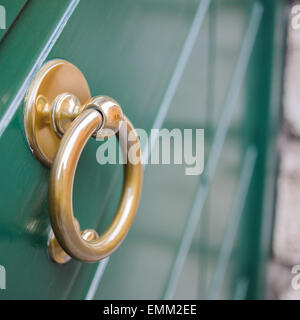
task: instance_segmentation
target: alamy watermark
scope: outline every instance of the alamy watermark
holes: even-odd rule
[[[0,265],[0,290],[5,290],[6,288],[6,271],[4,266]]]
[[[294,274],[293,279],[292,277],[291,285],[294,290],[299,290],[300,288],[300,265],[294,265],[291,270],[291,273]]]
[[[291,21],[291,25],[294,30],[299,30],[300,28],[300,5],[294,5],[291,10],[291,14],[292,16]]]
[[[4,6],[2,5],[0,5],[0,29],[6,29],[6,10]]]
[[[177,128],[171,130],[165,129],[152,129],[149,137],[145,130],[141,129],[135,129],[135,131],[127,132],[126,126],[121,125],[119,131],[119,145],[114,138],[105,139],[97,137],[97,141],[105,141],[98,148],[96,154],[96,159],[99,164],[124,164],[128,162],[132,164],[136,164],[140,162],[144,165],[149,164],[182,164],[186,165],[185,172],[186,175],[199,175],[203,172],[204,166],[204,129],[186,129],[182,130]],[[136,137],[138,135],[141,147],[142,155],[138,153],[139,147]],[[106,131],[107,136],[112,136],[113,132],[110,133]],[[124,154],[123,150],[127,150],[127,154]]]

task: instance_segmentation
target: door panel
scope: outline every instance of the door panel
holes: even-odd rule
[[[97,1],[82,1],[76,9],[46,59],[61,57],[77,65],[85,75],[90,85],[92,94],[106,94],[116,98],[136,127],[149,129],[154,121],[161,98],[164,93],[193,16],[197,1],[156,3],[135,1],[120,3],[120,1],[101,2]],[[47,241],[50,228],[47,197],[49,169],[43,167],[32,155],[27,145],[23,125],[23,100],[21,102],[7,127],[3,129],[0,146],[5,153],[1,160],[2,177],[5,181],[5,192],[1,192],[1,219],[2,235],[0,245],[3,258],[1,262],[7,269],[7,291],[0,293],[5,298],[66,298],[71,296],[83,298],[88,290],[90,283],[77,281],[77,276],[86,273],[80,269],[87,269],[89,279],[97,267],[73,261],[62,267],[51,262],[47,254]],[[42,1],[31,1],[22,14],[15,27],[0,49],[1,68],[7,68],[7,86],[1,88],[1,96],[7,97],[7,102],[2,104],[1,109],[2,120],[13,101],[27,83],[26,78],[36,60],[47,39],[53,34],[48,29],[54,28],[59,19],[58,12],[63,16],[75,8],[75,2],[60,2],[47,4]],[[84,151],[77,170],[74,189],[74,209],[82,227],[98,226],[103,228],[102,220],[104,215],[111,219],[118,202],[120,194],[117,187],[122,185],[122,169],[115,166],[99,166],[96,161],[96,152],[99,142],[90,141]],[[11,56],[18,62],[13,69],[6,53],[12,52],[17,39],[25,38],[39,31],[39,38],[32,38],[24,49],[22,61],[18,61],[18,52]],[[33,17],[42,11],[43,6],[48,8],[48,14],[41,25],[26,33],[23,27]],[[31,286],[32,279],[38,275],[38,286]],[[22,272],[18,273],[20,262],[23,266]],[[98,190],[95,195],[89,190]],[[156,18],[157,24],[150,24]],[[55,17],[53,24],[48,23]]]
[[[169,109],[163,127],[171,128],[205,128],[205,148],[206,161],[204,174],[198,179],[180,175],[184,168],[176,168],[148,165],[146,169],[141,208],[130,233],[121,250],[111,257],[95,297],[101,299],[149,298],[202,299],[212,298],[229,299],[243,299],[254,296],[250,283],[255,283],[255,273],[247,267],[253,260],[256,250],[250,240],[259,235],[258,229],[247,230],[249,218],[258,202],[252,197],[261,181],[255,180],[255,174],[257,167],[258,152],[263,152],[254,141],[256,119],[252,114],[254,106],[249,107],[249,77],[255,69],[253,64],[258,63],[257,51],[261,48],[260,37],[271,17],[263,15],[264,10],[275,9],[270,2],[236,1],[212,1],[196,40],[195,45]],[[256,217],[256,222],[251,218],[253,227],[261,218]],[[260,112],[256,105],[257,117]],[[228,127],[225,131],[219,128]],[[224,134],[219,136],[218,131]]]
[[[263,95],[253,83],[253,72],[259,69],[265,59],[271,59],[273,49],[279,51],[272,41],[264,45],[263,36],[267,29],[272,40],[272,28],[277,20],[279,26],[283,26],[281,0],[276,7],[272,1],[226,0],[113,0],[109,1],[89,0],[30,0],[26,5],[0,44],[0,170],[1,178],[0,201],[0,264],[5,266],[7,274],[7,289],[0,292],[0,298],[55,299],[192,298],[207,298],[214,294],[218,298],[248,297],[254,295],[258,271],[249,270],[247,263],[258,255],[260,228],[253,231],[262,221],[263,196],[256,200],[255,190],[264,191],[264,179],[268,174],[264,168],[267,146],[258,141],[256,120],[260,117],[260,127],[265,127],[269,115],[273,65],[269,65],[262,71],[261,82],[270,83]],[[213,174],[206,172],[201,176],[185,176],[185,165],[145,165],[143,193],[136,219],[125,241],[111,257],[97,264],[89,264],[72,261],[65,265],[58,265],[50,261],[47,251],[47,244],[50,227],[48,207],[48,187],[49,169],[42,166],[33,156],[28,147],[24,131],[23,114],[25,93],[34,75],[44,62],[57,58],[63,58],[76,65],[86,77],[93,95],[105,94],[116,99],[136,128],[142,128],[149,132],[154,125],[170,129],[205,129],[205,170],[212,170]],[[94,228],[99,234],[104,231],[112,219],[120,198],[123,177],[121,165],[98,165],[95,154],[102,142],[91,139],[84,150],[76,172],[73,201],[75,214],[83,228]],[[237,98],[235,108],[231,110],[232,95]],[[228,126],[224,136],[219,134],[224,126]],[[281,71],[277,71],[276,80],[280,82]],[[253,47],[247,47],[253,36]],[[258,248],[253,250],[253,237]],[[259,162],[252,162],[255,153]],[[234,229],[234,239],[229,231]],[[257,212],[254,218],[251,209]]]

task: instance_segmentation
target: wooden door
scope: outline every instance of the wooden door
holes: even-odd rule
[[[0,261],[6,271],[6,290],[0,290],[0,299],[107,299],[214,298],[239,299],[260,297],[265,279],[264,271],[269,253],[276,166],[275,141],[280,105],[284,25],[284,1],[262,0],[56,0],[41,0],[17,1],[5,1],[7,15],[14,15],[0,41]],[[104,94],[116,99],[136,127],[150,132],[151,128],[184,129],[204,128],[205,132],[205,160],[204,173],[200,176],[185,176],[185,165],[147,165],[144,169],[144,183],[141,201],[133,227],[121,247],[109,258],[93,264],[72,261],[65,265],[57,265],[50,260],[46,249],[50,228],[48,205],[48,187],[49,169],[41,165],[33,156],[26,141],[23,116],[25,94],[35,74],[45,62],[56,58],[62,58],[76,65],[86,77],[93,95]],[[120,196],[123,176],[121,165],[99,165],[95,158],[100,142],[91,139],[84,150],[76,173],[74,191],[74,211],[83,228],[93,227],[100,233],[104,231],[114,215]]]

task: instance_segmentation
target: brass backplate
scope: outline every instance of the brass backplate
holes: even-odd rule
[[[26,103],[24,117],[25,130],[28,143],[32,151],[39,161],[48,166],[51,166],[59,146],[61,137],[57,133],[53,125],[52,117],[54,101],[58,96],[64,93],[70,93],[77,96],[82,105],[91,97],[89,88],[86,79],[78,68],[72,64],[62,59],[48,61],[38,72],[28,90],[25,100]]]

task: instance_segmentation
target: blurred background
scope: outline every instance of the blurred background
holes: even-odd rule
[[[299,88],[300,78],[299,72],[300,68],[300,33],[297,27],[296,15],[300,8],[300,1],[291,1],[289,5],[288,20],[286,42],[286,52],[284,78],[283,109],[280,134],[278,142],[278,148],[280,156],[280,162],[277,183],[277,193],[276,210],[275,227],[273,239],[273,255],[269,270],[269,298],[274,299],[300,299],[300,291],[292,287],[292,280],[299,271],[298,267],[300,259],[300,241],[299,237],[300,223],[300,202],[299,198],[300,188],[300,167],[299,163],[300,149],[300,111],[299,104],[300,92]]]

